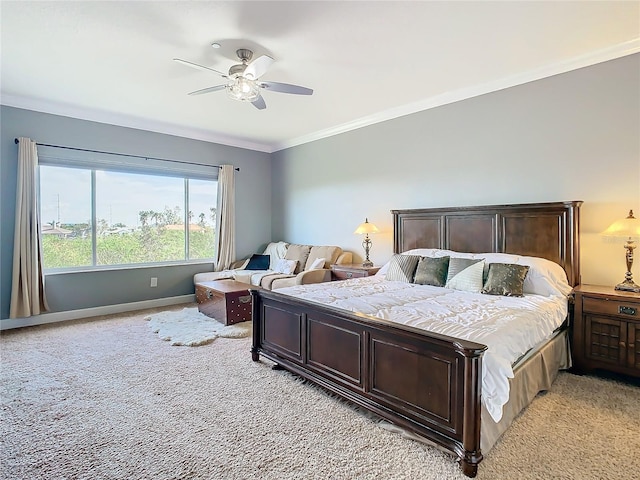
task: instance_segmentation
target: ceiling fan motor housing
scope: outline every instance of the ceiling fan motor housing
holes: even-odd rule
[[[247,63],[248,62],[252,59],[253,53],[251,50],[241,48],[236,51],[236,53],[238,57],[243,63]]]

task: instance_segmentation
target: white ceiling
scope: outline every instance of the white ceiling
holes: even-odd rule
[[[1,104],[217,142],[270,152],[376,122],[578,68],[640,51],[640,1],[445,2],[409,1],[186,2],[96,1],[1,1],[0,6],[1,32]],[[268,109],[260,111],[251,105],[229,99],[224,91],[189,97],[188,92],[223,83],[218,75],[185,67],[171,60],[176,57],[225,71],[236,62],[235,49],[242,47],[253,48],[256,57],[266,53],[277,60],[261,80],[298,84],[314,89],[313,97],[263,92]],[[219,42],[223,47],[213,50],[210,43]]]

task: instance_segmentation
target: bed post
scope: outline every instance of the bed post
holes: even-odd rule
[[[464,382],[467,387],[464,391],[463,406],[463,434],[462,441],[463,453],[460,457],[460,466],[465,476],[474,478],[477,473],[478,465],[483,458],[480,447],[481,419],[481,388],[482,356],[487,347],[472,349],[466,348],[459,344],[455,344],[458,353],[464,356]]]
[[[259,351],[258,349],[260,345],[260,316],[259,314],[261,301],[257,291],[257,289],[249,289],[252,299],[252,344],[251,353],[253,361],[259,361]]]

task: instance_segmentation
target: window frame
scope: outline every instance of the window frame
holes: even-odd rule
[[[43,265],[44,274],[69,273],[93,271],[116,270],[209,263],[214,262],[214,257],[189,259],[190,247],[190,227],[189,216],[190,180],[211,181],[217,186],[219,166],[205,165],[188,162],[175,161],[82,150],[65,149],[58,147],[38,147],[38,199],[39,221],[42,221],[41,208],[41,182],[40,167],[51,167],[74,168],[90,172],[91,220],[91,265],[83,265],[63,267],[47,267]],[[183,258],[176,260],[165,260],[154,262],[128,263],[104,265],[98,265],[97,207],[96,192],[98,171],[108,171],[162,177],[182,178],[182,193],[184,205],[183,217],[184,233]]]

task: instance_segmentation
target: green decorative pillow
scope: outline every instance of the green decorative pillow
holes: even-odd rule
[[[487,279],[482,289],[482,293],[494,295],[513,296],[523,297],[523,287],[525,278],[530,266],[523,265],[496,263],[490,263]]]
[[[416,255],[405,255],[395,254],[391,260],[385,278],[386,280],[406,282],[407,283],[411,283],[414,277],[414,273],[420,257]]]
[[[449,256],[435,258],[431,257],[421,257],[418,263],[414,278],[413,283],[425,285],[430,285],[442,287],[446,284],[447,275],[450,261],[450,257]]]

